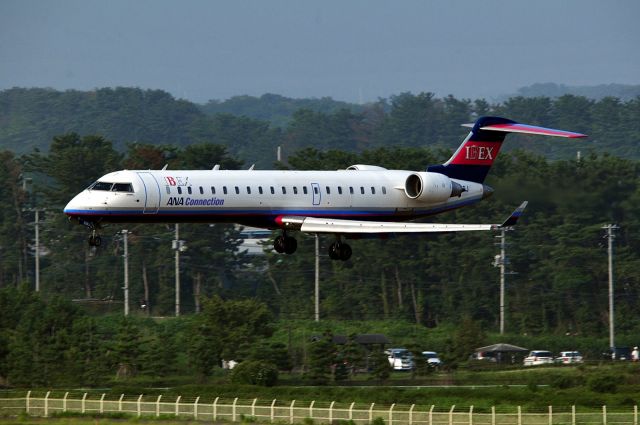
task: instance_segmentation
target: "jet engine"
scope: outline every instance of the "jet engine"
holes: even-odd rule
[[[430,172],[420,172],[409,175],[406,180],[404,189],[407,197],[423,202],[441,202],[445,201],[451,197],[460,197],[465,190],[461,185],[443,174]]]

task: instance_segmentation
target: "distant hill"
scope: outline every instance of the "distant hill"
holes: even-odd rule
[[[147,90],[120,87],[115,89],[105,88],[89,91],[80,91],[74,90],[60,91],[38,88],[14,88],[0,92],[0,147],[20,153],[28,152],[34,148],[47,149],[53,136],[75,131],[81,135],[100,134],[113,141],[118,149],[123,150],[126,142],[143,142],[147,143],[184,145],[194,141],[188,130],[205,115],[191,102],[175,99],[169,93],[159,90]]]
[[[81,135],[101,135],[112,142],[118,151],[125,151],[129,143],[143,143],[181,147],[195,143],[211,143],[227,146],[229,153],[249,165],[255,163],[258,168],[273,168],[277,147],[281,147],[286,157],[304,148],[326,151],[332,149],[354,153],[367,149],[401,147],[422,147],[455,149],[467,132],[459,123],[472,122],[478,115],[499,115],[530,124],[562,128],[590,135],[587,141],[563,141],[543,139],[531,144],[526,137],[512,137],[505,149],[523,148],[553,159],[575,158],[577,153],[604,152],[625,158],[639,158],[640,124],[638,118],[639,96],[625,102],[611,96],[596,100],[569,94],[556,97],[519,95],[494,104],[481,100],[456,99],[452,96],[438,98],[432,93],[403,93],[373,104],[355,105],[330,99],[293,99],[271,94],[258,97],[238,96],[223,102],[212,101],[202,106],[183,100],[178,100],[165,91],[119,87],[88,91],[16,88],[0,91],[0,150],[7,149],[19,154],[30,152],[35,148],[47,151],[54,136],[75,132]]]
[[[549,83],[538,83],[518,89],[517,95],[527,97],[545,97],[556,98],[568,94],[586,97],[590,99],[599,100],[605,97],[614,97],[624,101],[632,100],[640,95],[640,85],[608,84],[604,84],[592,86],[568,86],[563,84]],[[512,96],[504,96],[507,98]]]
[[[259,97],[245,95],[241,96],[235,96],[223,101],[211,100],[204,105],[200,105],[200,110],[206,114],[211,115],[222,113],[227,113],[239,116],[244,116],[256,119],[268,121],[274,126],[285,127],[289,124],[294,113],[301,108],[328,114],[333,113],[341,109],[347,109],[353,112],[358,112],[363,109],[360,105],[334,100],[329,97],[305,99],[294,99],[275,94],[265,94]]]

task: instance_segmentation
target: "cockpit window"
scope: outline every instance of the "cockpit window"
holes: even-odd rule
[[[98,181],[89,187],[90,190],[93,190],[110,191],[112,186],[113,186],[113,183],[111,183]]]
[[[112,191],[119,192],[128,192],[132,193],[133,192],[133,188],[131,183],[115,183],[113,186]]]

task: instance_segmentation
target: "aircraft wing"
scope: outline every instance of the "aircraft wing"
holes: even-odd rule
[[[325,218],[292,216],[284,216],[279,218],[279,223],[286,228],[290,228],[309,233],[363,234],[406,233],[440,233],[470,231],[482,231],[497,230],[514,226],[527,204],[526,200],[501,224],[455,224],[400,222],[383,222]]]

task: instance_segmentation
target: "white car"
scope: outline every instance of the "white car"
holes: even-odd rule
[[[583,363],[583,358],[579,351],[562,351],[558,357],[554,360],[558,363],[565,364],[579,363]]]
[[[438,367],[442,365],[442,361],[439,358],[437,353],[432,351],[423,351],[421,354],[426,361],[428,365],[429,366],[434,367]]]
[[[413,356],[410,351],[404,348],[393,348],[385,351],[386,355],[387,354],[390,366],[395,370],[401,371],[412,370],[414,367]]]
[[[544,350],[532,350],[529,354],[524,360],[524,366],[530,366],[547,364],[551,364],[554,362],[554,358],[551,352]]]

